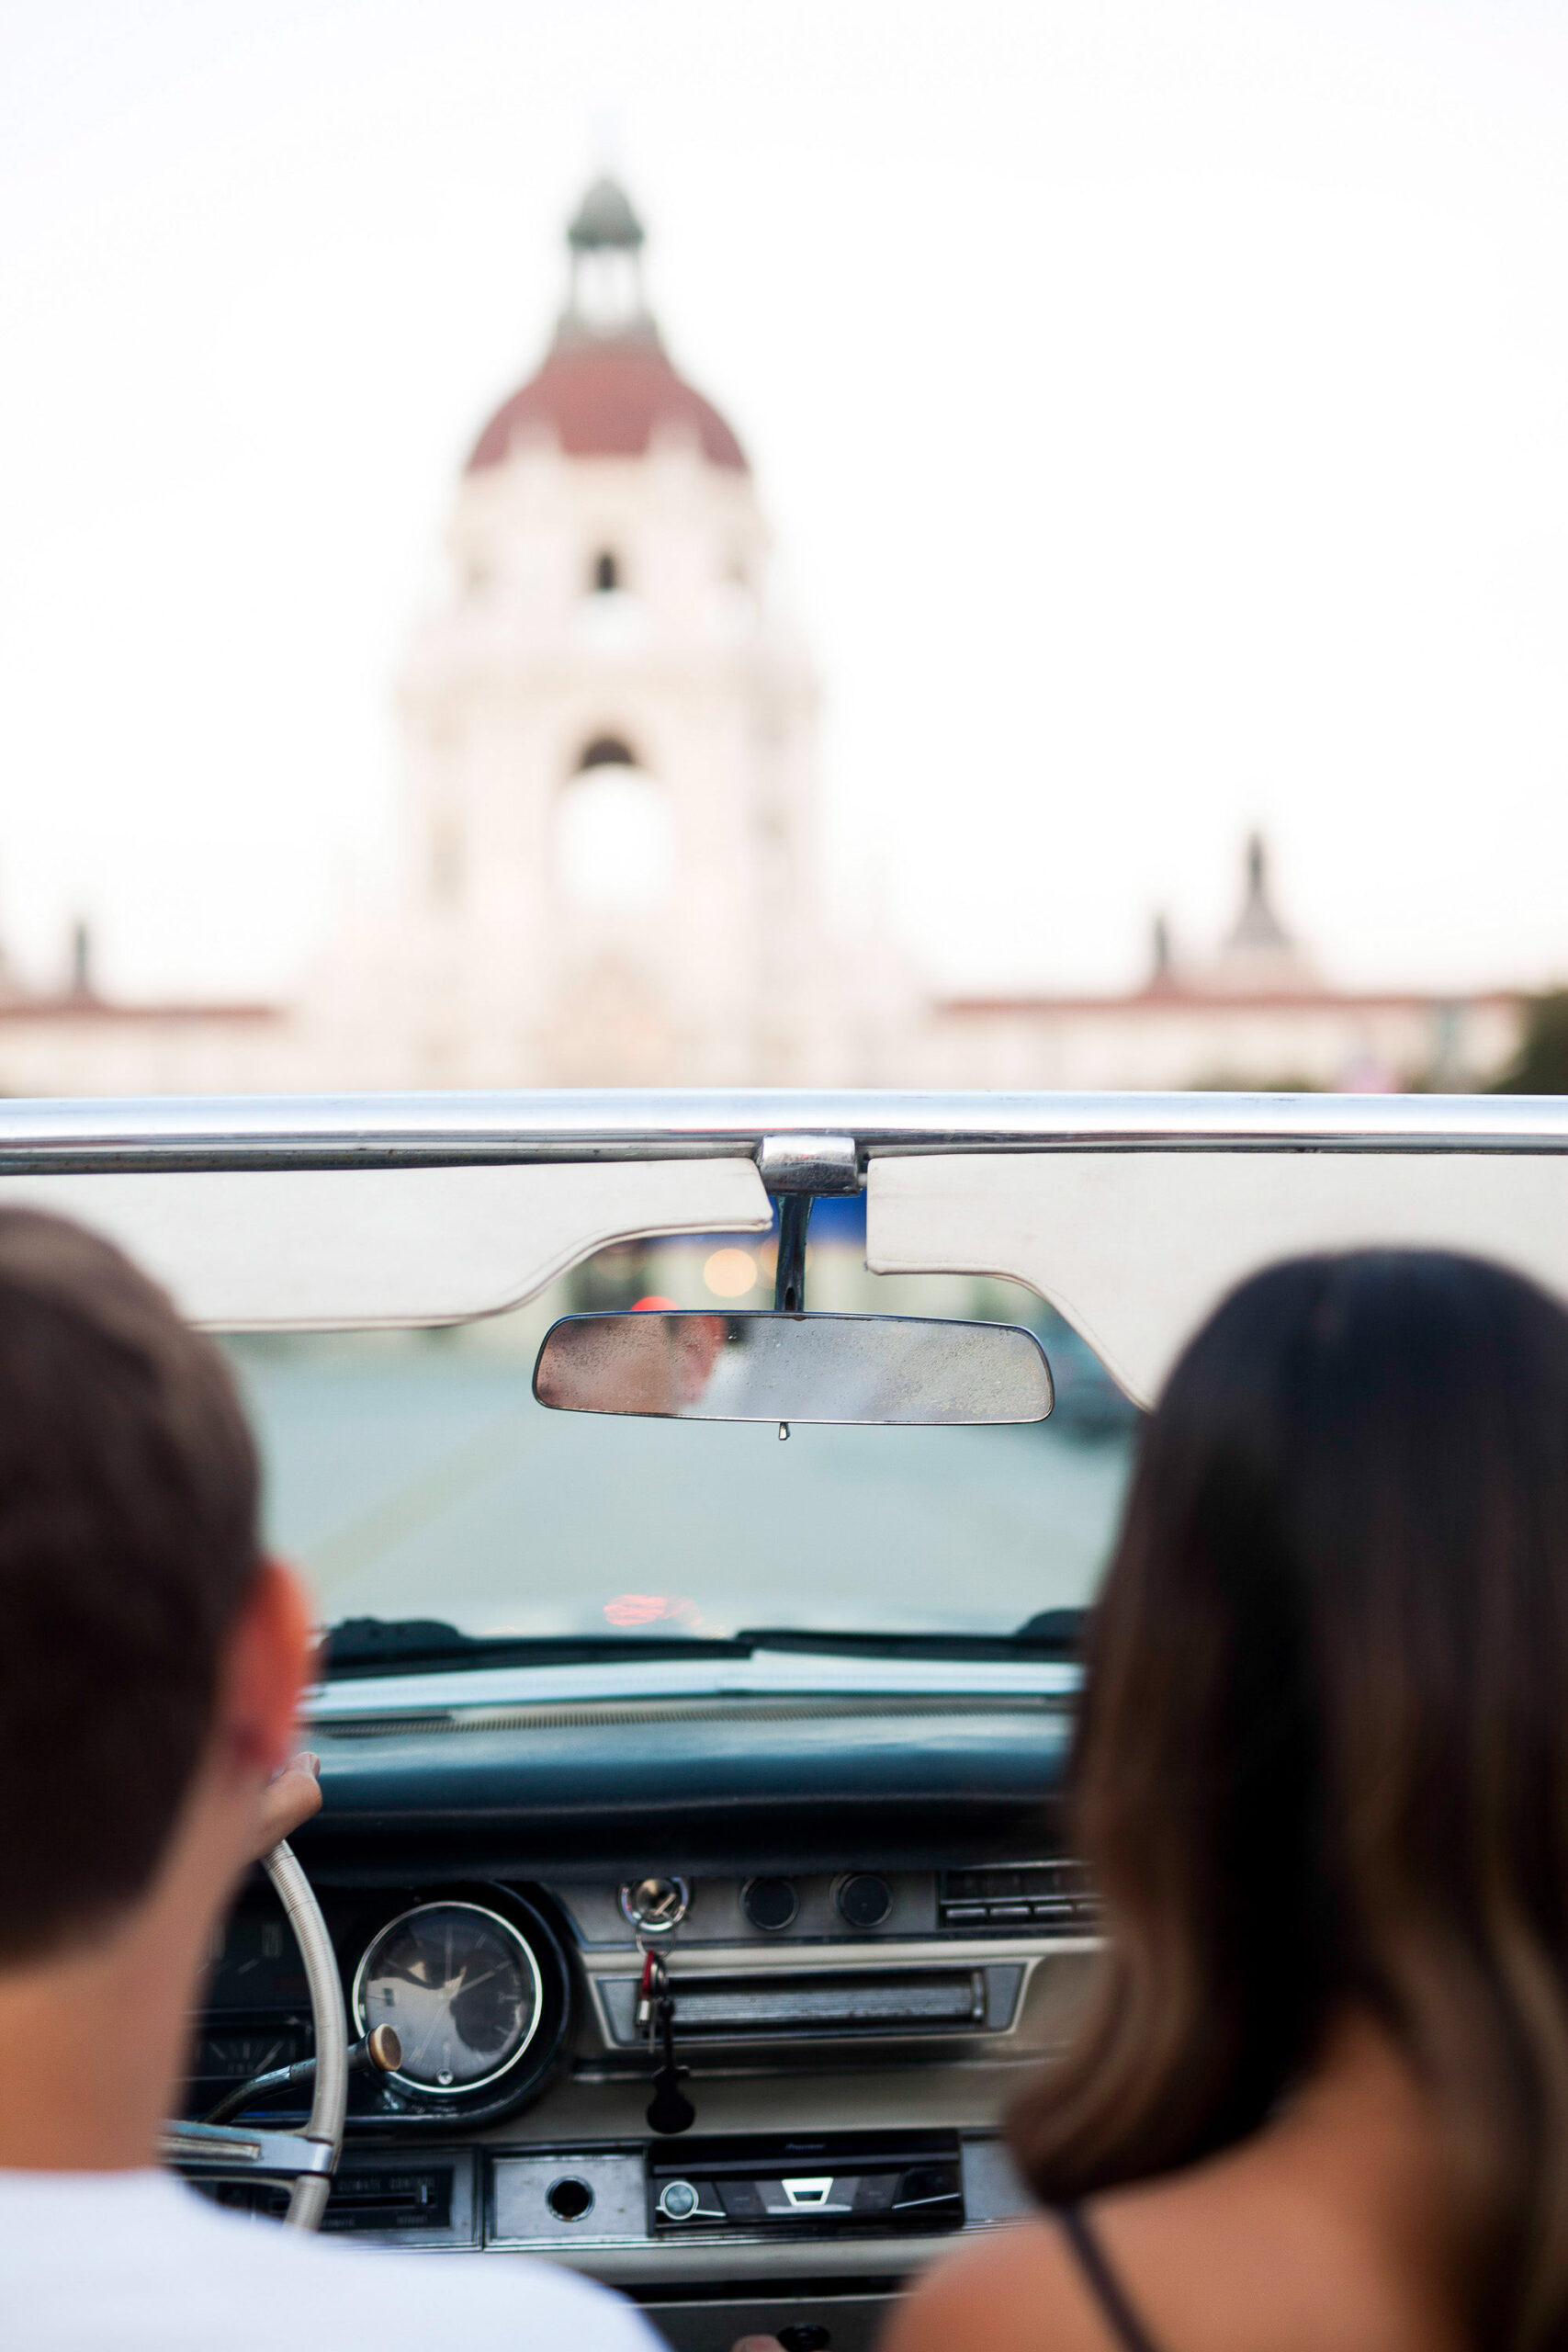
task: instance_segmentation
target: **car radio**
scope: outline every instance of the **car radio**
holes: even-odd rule
[[[960,2143],[956,2132],[914,2132],[862,2137],[705,2139],[650,2152],[648,2168],[649,2226],[655,2238],[695,2231],[821,2236],[865,2228],[878,2234],[904,2229],[924,2233],[962,2227],[965,2216]]]

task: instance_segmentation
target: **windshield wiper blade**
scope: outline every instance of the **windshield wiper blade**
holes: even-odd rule
[[[1086,1606],[1055,1608],[1038,1612],[1015,1630],[1010,1641],[1017,1646],[1032,1646],[1077,1656],[1080,1653],[1088,1633],[1091,1612]]]
[[[944,1658],[1005,1661],[1025,1656],[1077,1657],[1089,1613],[1081,1609],[1057,1609],[1038,1613],[1011,1634],[832,1632],[798,1628],[742,1629],[735,1640],[750,1649],[885,1657]]]
[[[490,1665],[547,1663],[558,1665],[596,1663],[606,1658],[748,1656],[750,1642],[693,1635],[468,1635],[446,1622],[425,1619],[386,1620],[366,1617],[344,1620],[325,1630],[321,1672],[328,1678]]]
[[[325,1631],[321,1668],[323,1679],[506,1665],[592,1665],[607,1660],[747,1657],[762,1651],[898,1659],[1016,1660],[1021,1657],[1077,1657],[1088,1612],[1075,1608],[1042,1611],[1012,1634],[836,1632],[797,1627],[743,1629],[731,1637],[656,1634],[472,1635],[442,1620],[364,1617],[344,1620]]]

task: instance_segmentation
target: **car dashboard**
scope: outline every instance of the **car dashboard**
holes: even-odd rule
[[[996,2225],[1026,2204],[998,2132],[1010,2097],[1066,2028],[1097,1947],[1093,1899],[1062,1845],[1055,1792],[1070,1724],[1071,1692],[964,1690],[941,1690],[462,1704],[459,1677],[443,1678],[450,1703],[387,1707],[369,1680],[310,1726],[326,1791],[322,1813],[296,1840],[333,1936],[353,2034],[391,2021],[402,2042],[395,2071],[355,2076],[345,2146],[323,2226],[416,2252],[531,2255],[579,2267],[632,2294],[672,2346],[705,2352],[749,2331],[854,2352],[911,2273],[961,2233]],[[198,2118],[250,2075],[310,2053],[310,2016],[298,1956],[260,1876],[242,1895],[212,1961],[186,2111]],[[671,2056],[688,2127],[660,2133],[648,2114]],[[236,2185],[213,2193],[265,2209],[275,2191]],[[660,1995],[668,1994],[671,2051],[662,2047]]]

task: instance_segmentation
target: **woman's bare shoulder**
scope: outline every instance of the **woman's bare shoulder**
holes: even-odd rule
[[[1106,2335],[1056,2223],[1043,2214],[1003,2225],[937,2262],[904,2302],[881,2342],[880,2352],[1105,2352]]]
[[[1456,2352],[1461,2335],[1434,2274],[1402,2250],[1403,2230],[1348,2151],[1343,2180],[1327,2183],[1256,2146],[1096,2199],[1088,2215],[1110,2267],[1154,2341],[1172,2349],[1201,2345],[1209,2352]],[[1057,2222],[1043,2212],[1000,2228],[940,2261],[909,2297],[887,2332],[880,2352],[1109,2352],[1114,2339]]]

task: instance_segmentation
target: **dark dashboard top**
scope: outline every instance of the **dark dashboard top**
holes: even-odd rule
[[[550,1865],[553,1874],[643,1861],[654,1848],[667,1863],[759,1869],[830,1867],[851,1847],[908,1867],[1040,1849],[1055,1806],[1072,1724],[1061,1697],[954,1693],[875,1697],[858,1694],[626,1700],[429,1710],[426,1713],[338,1715],[314,1724],[327,1804],[297,1841],[313,1875],[345,1884],[425,1866],[507,1873]]]

